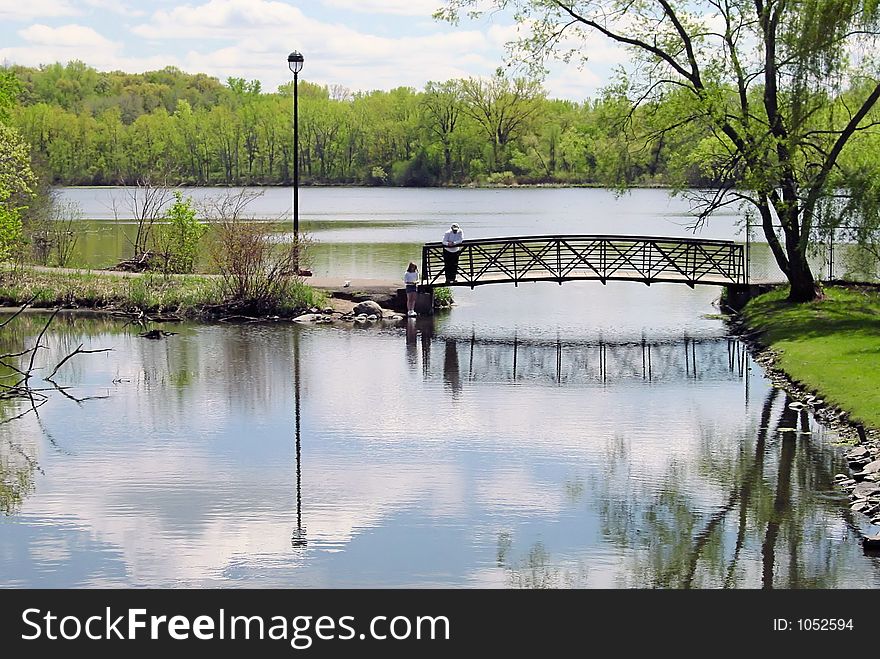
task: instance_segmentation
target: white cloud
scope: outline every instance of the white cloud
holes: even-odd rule
[[[169,11],[157,11],[146,21],[133,27],[132,31],[139,36],[159,40],[221,40],[226,42],[220,48],[206,50],[195,46],[186,54],[184,68],[191,71],[202,71],[223,79],[230,76],[260,79],[268,90],[290,80],[285,58],[292,49],[300,50],[306,58],[303,78],[322,84],[338,84],[357,90],[410,86],[420,88],[428,81],[491,73],[498,64],[497,40],[478,30],[436,31],[418,36],[386,37],[368,33],[340,23],[323,22],[311,18],[295,7],[270,0],[209,0],[201,5],[177,7]]]
[[[13,2],[9,0],[4,0],[0,5],[0,21],[16,21],[25,22],[40,18],[47,18],[77,15],[83,13],[71,5],[68,0],[28,0],[28,2]]]
[[[41,24],[34,24],[18,31],[18,34],[28,45],[0,48],[0,61],[11,62],[34,67],[55,62],[65,63],[72,60],[81,60],[99,70],[121,70],[135,72],[160,69],[170,65],[178,65],[177,59],[164,54],[160,54],[137,58],[123,56],[124,43],[106,38],[91,27],[74,24],[52,27]]]
[[[284,3],[271,0],[210,0],[203,4],[194,6],[190,5],[177,6],[169,11],[161,10],[154,13],[149,22],[134,27],[131,31],[141,37],[162,39],[171,38],[229,38],[250,30],[276,30],[283,29],[301,32],[312,26],[321,24],[308,18],[297,8]]]
[[[389,14],[429,17],[434,13],[440,4],[439,0],[323,0],[321,4],[332,8],[364,13]]]
[[[126,16],[138,17],[146,15],[145,11],[133,8],[117,0],[85,0],[85,4],[91,7],[101,10],[106,10],[118,14]]]
[[[120,48],[121,44],[108,40],[90,27],[74,24],[66,25],[56,28],[41,24],[34,24],[17,32],[25,41],[34,44],[64,48],[85,48],[103,50],[108,49],[112,50]]]
[[[267,91],[291,80],[285,57],[294,48],[306,57],[302,78],[319,84],[340,85],[355,90],[388,89],[399,86],[422,88],[427,81],[490,75],[503,63],[503,45],[517,37],[517,26],[508,15],[495,14],[454,29],[426,18],[413,18],[413,29],[396,29],[392,35],[381,31],[382,14],[415,15],[438,3],[434,0],[363,2],[347,11],[352,0],[324,0],[336,9],[328,18],[317,19],[305,2],[297,6],[278,0],[192,0],[192,4],[154,3],[149,13],[130,25],[120,25],[111,33],[91,21],[111,11],[132,17],[148,5],[137,0],[79,0],[87,18],[76,21],[81,25],[33,25],[18,32],[23,41],[4,39],[0,60],[33,66],[56,61],[81,60],[101,70],[116,69],[137,72],[173,65],[193,73],[202,72],[224,80],[229,76],[260,80]],[[594,35],[578,44],[590,57],[588,68],[554,64],[545,85],[550,95],[580,100],[594,92],[606,76],[610,63],[622,60],[621,49]],[[73,11],[68,0],[59,0],[58,11]],[[34,0],[33,6],[49,6],[46,0]],[[515,67],[509,70],[514,75],[524,74]]]

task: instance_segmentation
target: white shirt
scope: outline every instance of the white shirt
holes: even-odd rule
[[[416,271],[412,272],[406,271],[403,280],[405,284],[417,284],[419,280],[419,273]]]
[[[445,233],[442,241],[446,251],[453,252],[457,252],[461,250],[461,244],[463,240],[463,233],[460,228],[457,232],[453,232],[451,229]]]

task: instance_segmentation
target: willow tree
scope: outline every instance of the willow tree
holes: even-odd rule
[[[629,97],[635,105],[652,105],[674,91],[684,91],[686,106],[658,130],[661,135],[697,121],[713,142],[698,149],[702,167],[713,174],[718,187],[703,197],[696,210],[700,222],[724,205],[744,201],[755,208],[776,262],[791,284],[790,301],[812,301],[819,293],[806,255],[821,209],[840,194],[860,194],[844,182],[839,162],[853,138],[877,125],[870,113],[880,95],[879,69],[872,53],[880,27],[880,0],[583,0],[575,2],[556,0],[447,0],[436,16],[455,22],[463,10],[473,17],[484,11],[512,10],[524,34],[513,46],[539,65],[555,55],[567,61],[587,58],[582,39],[596,33],[627,49],[631,55],[624,79]],[[836,103],[846,91],[846,103]]]

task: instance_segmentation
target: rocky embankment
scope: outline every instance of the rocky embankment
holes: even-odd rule
[[[367,327],[379,324],[387,324],[396,323],[403,319],[403,315],[383,307],[373,300],[367,300],[351,305],[350,309],[341,308],[337,305],[327,307],[323,309],[311,309],[309,313],[301,315],[293,319],[295,323],[325,325],[334,324],[349,324],[353,326]]]
[[[850,475],[844,474],[836,474],[835,479],[838,486],[848,491],[850,498],[853,502],[850,507],[853,512],[867,517],[871,524],[880,526],[880,448],[876,440],[871,440],[853,448],[845,454],[851,471]],[[880,549],[880,533],[863,536],[863,545],[865,549]]]

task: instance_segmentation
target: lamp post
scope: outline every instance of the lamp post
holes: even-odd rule
[[[302,54],[297,51],[292,51],[288,57],[288,66],[294,76],[293,97],[293,124],[294,146],[294,188],[293,207],[294,229],[294,266],[295,274],[299,276],[299,234],[298,199],[299,177],[298,144],[298,73],[303,69],[304,58]]]

